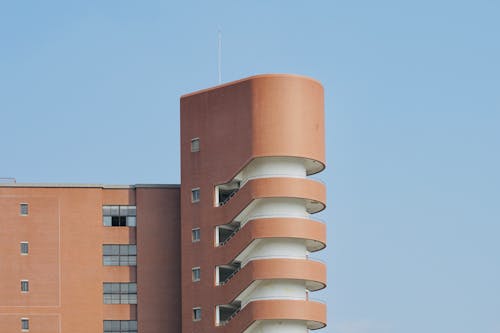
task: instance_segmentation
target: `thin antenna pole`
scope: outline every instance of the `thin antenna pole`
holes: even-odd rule
[[[222,82],[222,75],[221,71],[222,61],[222,34],[220,28],[218,30],[218,83],[221,84]]]

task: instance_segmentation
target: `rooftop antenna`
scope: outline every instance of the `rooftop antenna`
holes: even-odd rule
[[[222,58],[222,33],[220,27],[218,29],[218,84],[221,84],[222,82],[221,66]]]

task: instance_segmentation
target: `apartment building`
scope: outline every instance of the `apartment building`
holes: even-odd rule
[[[321,84],[313,79],[294,75],[269,74],[252,77],[181,96],[181,185],[142,184],[119,186],[88,184],[36,184],[0,183],[0,332],[67,333],[110,332],[143,333],[197,333],[220,332],[272,333],[279,332],[296,333],[323,328],[326,324],[326,305],[311,298],[309,294],[326,286],[326,268],[324,263],[311,259],[308,255],[326,247],[326,226],[312,216],[326,207],[326,189],[323,183],[308,176],[321,172],[325,168],[323,90]]]

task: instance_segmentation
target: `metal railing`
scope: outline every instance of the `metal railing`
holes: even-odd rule
[[[241,266],[237,268],[224,280],[225,281],[219,282],[219,285],[223,286],[223,285],[227,284],[232,277],[239,271],[240,271],[242,267]]]
[[[232,232],[224,241],[219,243],[219,246],[223,246],[224,245],[232,238],[237,234],[240,229],[240,226],[239,226],[235,228]]]
[[[240,188],[236,188],[238,189],[234,189],[223,201],[219,202],[219,207],[223,206],[238,192]]]
[[[241,306],[235,310],[226,320],[220,322],[220,326],[224,326],[228,324],[241,310],[242,308]]]

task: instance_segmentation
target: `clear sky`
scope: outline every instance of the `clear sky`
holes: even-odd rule
[[[325,91],[328,168],[317,176],[329,184],[328,209],[320,215],[327,221],[329,247],[319,256],[329,263],[329,287],[315,296],[328,302],[329,325],[324,332],[343,333],[500,333],[500,130],[500,4],[499,0],[341,1],[117,1],[0,1],[0,176],[14,176],[20,182],[179,183],[179,98],[182,94],[217,84],[217,28],[223,31],[222,77],[225,82],[260,73],[295,73],[311,76],[323,82]]]

